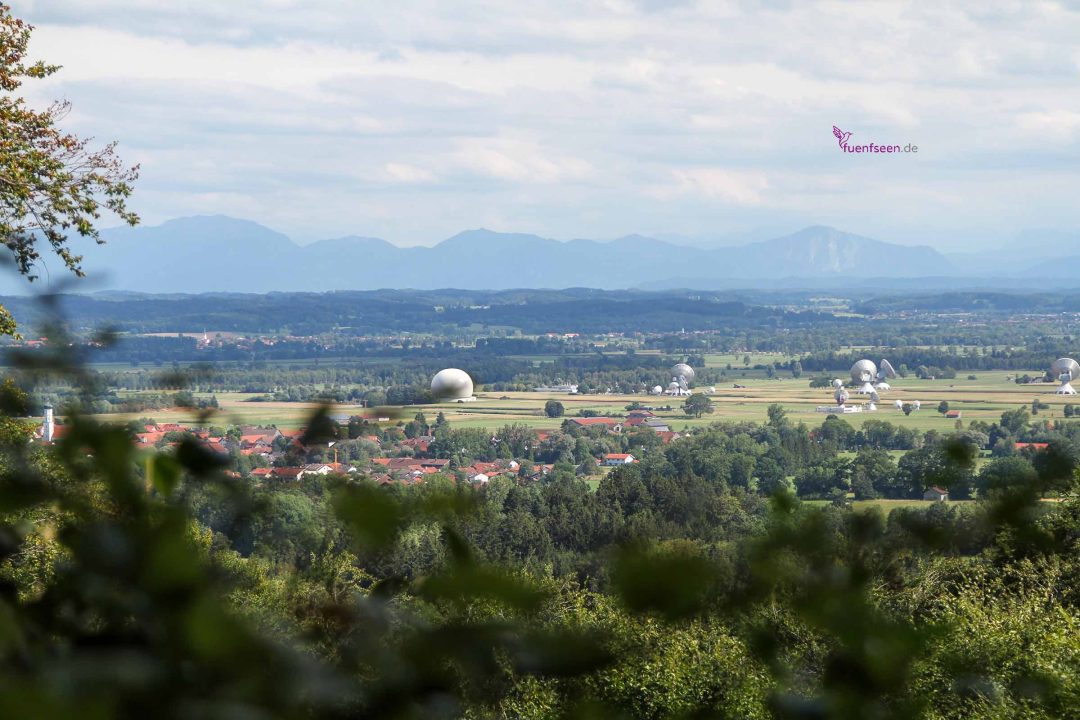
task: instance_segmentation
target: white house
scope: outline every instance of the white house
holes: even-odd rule
[[[631,464],[637,461],[632,454],[611,453],[604,456],[602,462],[603,466],[617,466]]]

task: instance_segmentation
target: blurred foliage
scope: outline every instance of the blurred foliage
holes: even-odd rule
[[[67,409],[66,431],[54,447],[32,442],[22,385],[46,374],[81,381],[81,358],[53,342],[54,354],[21,358],[17,377],[0,385],[2,468],[0,479],[0,713],[15,717],[681,717],[876,718],[1065,717],[1080,704],[1080,589],[1080,509],[1075,498],[1052,504],[1039,501],[1042,491],[1072,492],[1076,463],[1067,446],[1032,464],[1002,463],[986,474],[986,497],[966,512],[943,504],[884,515],[832,506],[810,507],[780,489],[761,523],[750,522],[738,505],[712,507],[710,517],[731,527],[719,535],[697,525],[693,501],[666,509],[668,524],[651,527],[635,508],[650,491],[673,501],[699,481],[661,479],[685,464],[708,476],[713,463],[735,478],[719,434],[687,444],[672,456],[673,465],[629,467],[612,474],[597,495],[626,526],[600,555],[581,554],[569,573],[520,561],[537,517],[510,488],[495,484],[483,492],[445,479],[407,488],[327,476],[315,495],[299,487],[257,488],[223,473],[219,461],[195,443],[181,442],[171,454],[137,452],[126,429],[93,422],[74,406]],[[946,475],[970,472],[971,445],[959,436],[935,445],[933,465]],[[333,437],[324,408],[309,423],[308,442]],[[543,491],[571,503],[575,488],[555,479]]]

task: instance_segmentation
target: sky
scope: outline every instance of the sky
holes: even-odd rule
[[[887,2],[877,3],[581,1],[483,2],[304,0],[234,0],[196,3],[171,0],[28,0],[14,3],[14,13],[35,24],[31,55],[65,67],[58,75],[23,87],[37,105],[62,97],[74,103],[65,128],[103,140],[117,139],[124,160],[142,165],[134,206],[148,225],[183,215],[222,213],[263,223],[302,242],[347,235],[376,236],[402,245],[431,244],[467,228],[483,227],[561,238],[611,238],[634,233],[708,243],[774,236],[817,223],[893,242],[967,251],[1005,243],[1023,230],[1076,230],[1080,190],[1080,2]],[[918,153],[845,154],[831,128],[852,133],[848,144],[918,145]]]

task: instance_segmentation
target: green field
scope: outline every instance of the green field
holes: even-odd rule
[[[731,384],[717,385],[712,397],[716,412],[698,419],[688,417],[681,410],[683,399],[631,394],[590,395],[554,395],[531,392],[490,393],[479,390],[476,402],[404,407],[399,416],[408,418],[417,411],[432,416],[442,410],[455,426],[496,428],[509,423],[523,423],[539,429],[556,429],[563,420],[545,417],[542,407],[552,397],[565,405],[567,418],[586,410],[613,416],[626,415],[625,407],[634,402],[653,407],[672,405],[671,411],[655,411],[677,431],[722,420],[764,422],[769,404],[781,404],[792,421],[818,426],[826,416],[815,411],[815,406],[832,404],[832,390],[809,388],[807,378],[794,379],[789,377],[780,379],[750,378],[737,381],[746,388],[735,389]],[[894,381],[892,390],[884,392],[878,411],[845,415],[842,419],[856,427],[873,418],[924,431],[934,429],[945,433],[955,429],[957,421],[937,413],[938,402],[945,400],[962,414],[961,423],[966,426],[971,420],[997,421],[1003,411],[1029,406],[1035,397],[1051,406],[1038,417],[1054,420],[1063,419],[1063,405],[1071,399],[1053,394],[1053,385],[1020,386],[1008,379],[1009,372],[980,372],[977,379],[921,380],[911,377]],[[216,423],[272,424],[285,428],[300,427],[315,406],[311,403],[249,402],[254,395],[238,393],[216,394],[221,408]],[[168,422],[195,422],[199,414],[193,411],[173,409],[123,415],[110,415],[110,419],[128,419],[145,416]],[[893,407],[894,400],[922,402],[922,409],[907,416]],[[336,414],[363,414],[367,411],[353,404],[334,408]],[[731,356],[711,356],[725,363]],[[865,400],[855,395],[851,402],[862,404]]]
[[[873,500],[853,500],[850,505],[854,510],[859,511],[875,510],[887,515],[893,510],[909,508],[926,509],[938,501],[917,499],[875,499]],[[830,500],[802,500],[807,504],[820,507],[830,504]],[[971,500],[950,500],[948,505],[967,505],[975,502]]]

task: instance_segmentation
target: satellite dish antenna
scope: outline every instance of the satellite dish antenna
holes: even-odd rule
[[[898,410],[902,410],[903,408],[903,403],[901,400],[897,399],[894,403],[895,408]]]
[[[844,406],[849,398],[849,395],[846,389],[838,379],[835,384],[834,398],[837,406]]]
[[[674,396],[689,396],[691,393],[690,386],[696,378],[696,374],[692,367],[685,363],[678,363],[670,369],[672,380],[668,387],[668,394]]]
[[[878,372],[877,366],[871,361],[867,359],[862,359],[853,364],[850,371],[851,378],[858,394],[870,395],[874,390],[873,382],[877,376]]]
[[[888,360],[883,358],[876,374],[877,382],[875,385],[876,389],[884,391],[892,389],[886,380],[895,378],[897,375],[896,371]]]
[[[1071,386],[1071,380],[1080,378],[1080,365],[1073,358],[1060,358],[1052,364],[1050,372],[1052,376],[1060,381],[1060,387],[1054,392],[1060,395],[1076,395],[1077,391]]]

